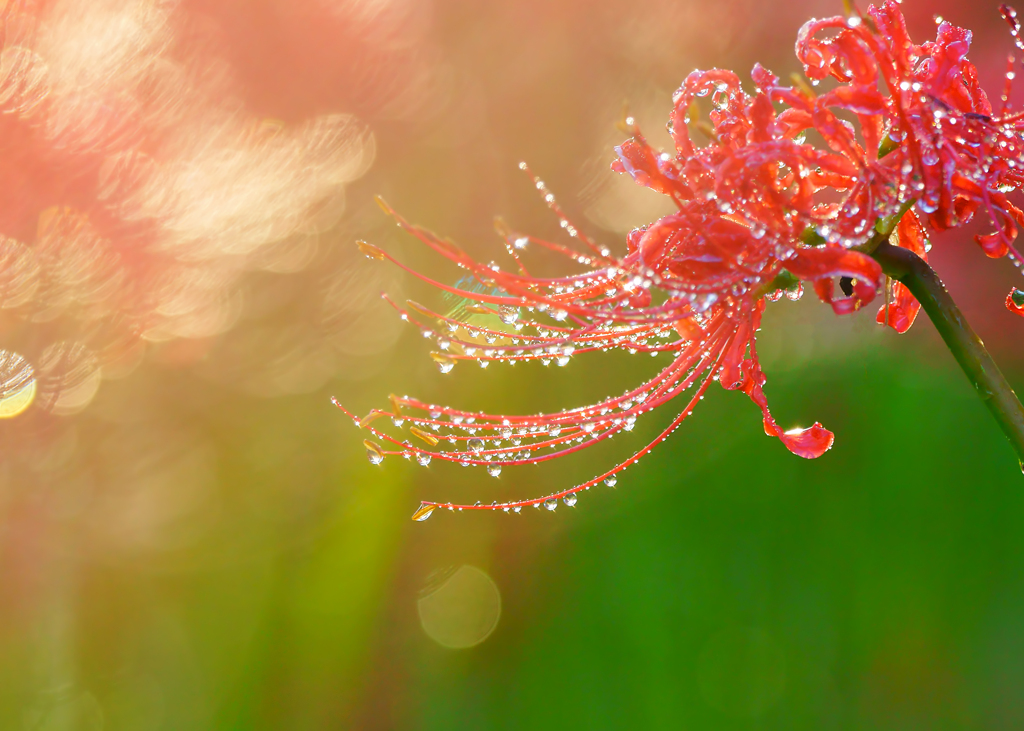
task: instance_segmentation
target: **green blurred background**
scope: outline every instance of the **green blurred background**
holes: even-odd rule
[[[405,216],[456,240],[483,260],[502,254],[490,220],[503,214],[517,230],[557,237],[559,227],[515,164],[523,158],[546,180],[577,225],[621,251],[624,232],[665,212],[664,201],[607,171],[624,99],[649,135],[662,143],[672,90],[693,67],[728,66],[744,72],[758,59],[781,75],[797,70],[791,44],[803,19],[841,11],[827,2],[556,2],[193,0],[176,7],[171,23],[183,59],[230,69],[230,88],[244,114],[289,125],[329,112],[353,113],[372,131],[376,158],[364,176],[346,186],[343,214],[317,237],[315,255],[287,272],[251,267],[232,287],[245,296],[234,327],[204,337],[149,340],[140,363],[104,380],[89,404],[71,414],[49,413],[39,405],[0,425],[0,729],[186,729],[1019,729],[1024,722],[1024,480],[1008,445],[924,317],[906,337],[876,328],[871,311],[840,320],[811,297],[769,305],[761,341],[772,411],[784,427],[820,420],[837,434],[835,447],[818,461],[800,460],[762,432],[759,412],[744,396],[714,388],[669,442],[622,476],[616,488],[593,488],[572,508],[522,513],[437,514],[422,524],[408,519],[420,500],[481,501],[546,494],[587,478],[646,443],[673,415],[665,408],[610,448],[538,467],[507,469],[497,481],[478,470],[436,463],[425,469],[392,457],[372,467],[352,423],[328,403],[333,394],[359,414],[386,404],[391,391],[472,409],[525,413],[569,407],[618,392],[655,372],[660,361],[611,354],[577,358],[566,368],[460,368],[442,377],[417,332],[401,328],[377,291],[437,305],[437,292],[359,256],[351,242],[364,237],[445,282],[459,277],[399,232],[371,201],[378,192]],[[936,241],[935,265],[1013,382],[1024,387],[1024,324],[1000,306],[1015,278],[1008,263],[986,261],[962,231]],[[976,30],[975,58],[989,90],[997,86],[1010,41],[994,4],[909,1],[904,7],[916,38],[933,33],[933,12]],[[464,565],[481,569],[500,596],[500,617],[471,590],[438,605],[440,621],[482,623],[475,646],[452,650],[425,629],[424,601],[452,586]],[[30,354],[47,321],[3,315],[4,346]],[[60,191],[39,194],[18,217],[66,202]],[[41,4],[43,18],[74,3]]]

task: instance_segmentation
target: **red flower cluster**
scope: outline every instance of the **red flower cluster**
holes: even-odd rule
[[[1021,261],[1013,242],[1024,215],[1006,196],[1021,186],[1024,114],[1003,109],[995,116],[967,54],[971,33],[940,21],[935,41],[916,46],[910,39],[897,4],[891,0],[862,14],[809,21],[800,31],[795,49],[808,77],[787,86],[760,65],[754,66],[752,94],[730,70],[695,71],[676,92],[669,126],[675,153],[655,151],[627,118],[633,136],[618,147],[613,169],[673,199],[679,211],[630,233],[623,258],[596,245],[566,219],[541,180],[533,179],[571,238],[583,242],[589,253],[499,228],[517,268],[511,272],[477,262],[453,244],[407,222],[385,206],[401,227],[469,273],[477,287],[453,287],[413,274],[474,304],[464,308],[483,322],[448,317],[411,302],[400,314],[437,340],[441,352],[431,354],[444,373],[461,360],[566,362],[576,353],[613,348],[674,355],[671,363],[652,379],[621,396],[570,410],[531,417],[467,412],[393,396],[391,411],[375,411],[356,422],[392,448],[365,441],[371,463],[395,453],[427,465],[432,458],[485,467],[493,477],[508,465],[533,464],[584,449],[633,428],[637,418],[686,393],[689,399],[666,429],[632,457],[591,480],[545,497],[486,505],[423,504],[413,517],[422,521],[436,508],[510,510],[575,503],[577,493],[601,482],[614,485],[617,473],[640,459],[679,425],[715,379],[726,389],[743,391],[761,408],[765,431],[801,457],[816,458],[832,446],[833,434],[819,425],[785,432],[768,413],[755,337],[765,305],[804,280],[839,314],[851,313],[876,297],[884,276],[869,251],[886,239],[926,257],[926,232],[964,225],[980,210],[992,220],[996,230],[976,238],[987,255]],[[531,243],[564,255],[586,269],[577,274],[554,279],[530,276],[519,254]],[[906,288],[896,283],[879,312],[878,321],[903,333],[912,325],[920,306]],[[419,441],[391,436],[373,424],[376,417],[388,417]],[[395,261],[374,246],[359,243],[367,256]],[[1016,14],[1004,5],[1003,12],[1017,37]],[[809,131],[826,144],[818,147],[804,139]],[[830,88],[817,95],[813,87],[828,78]],[[708,143],[696,144],[690,130],[699,130]],[[704,108],[711,123],[697,119]],[[1012,292],[1007,306],[1019,306]],[[844,294],[834,292],[837,277]]]

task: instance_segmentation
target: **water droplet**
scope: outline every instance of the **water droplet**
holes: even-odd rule
[[[431,353],[431,356],[437,365],[440,372],[443,373],[448,373],[455,367],[455,359],[440,353]]]
[[[492,464],[487,466],[487,470],[488,474],[492,477],[498,477],[500,474],[502,469],[500,465]]]
[[[419,452],[416,456],[416,460],[420,466],[426,466],[430,464],[432,457],[431,453],[423,452]]]
[[[519,319],[519,308],[508,306],[498,306],[499,319],[506,325],[512,325]]]
[[[369,440],[364,440],[363,444],[366,449],[368,459],[372,465],[378,465],[382,463],[385,456],[383,451],[380,446]]]
[[[553,498],[549,498],[544,501],[543,505],[546,509],[550,511],[554,511],[557,507],[558,503],[557,499]]]
[[[614,487],[617,483],[617,478],[614,474],[604,479],[604,484],[610,487]]]
[[[563,498],[563,502],[570,507],[574,507],[577,502],[577,496],[575,493],[571,493]]]
[[[436,506],[435,505],[423,502],[415,512],[412,517],[413,521],[421,522],[430,517]]]
[[[470,450],[474,452],[478,453],[484,450],[485,445],[483,440],[478,438],[475,438],[468,440],[467,445]]]

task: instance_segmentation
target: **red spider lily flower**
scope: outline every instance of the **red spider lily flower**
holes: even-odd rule
[[[865,251],[885,239],[927,257],[926,225],[936,230],[965,224],[982,208],[997,228],[977,239],[987,254],[1022,262],[1012,243],[1024,215],[1005,195],[1019,188],[1022,116],[1004,110],[996,117],[966,55],[971,33],[941,22],[936,41],[917,46],[910,41],[896,3],[889,1],[860,15],[809,21],[799,33],[795,50],[813,84],[830,76],[839,83],[819,96],[805,81],[787,87],[759,64],[754,67],[750,94],[730,70],[693,71],[674,96],[669,126],[675,152],[657,152],[627,118],[632,137],[618,147],[613,169],[673,199],[677,211],[630,233],[621,258],[594,243],[567,220],[542,181],[533,179],[568,234],[587,248],[588,253],[499,227],[516,269],[477,262],[454,244],[407,222],[382,203],[402,228],[468,273],[474,286],[450,286],[424,277],[370,244],[359,243],[367,256],[392,262],[439,289],[470,302],[466,312],[491,316],[492,325],[479,325],[411,303],[395,307],[440,347],[432,356],[443,373],[462,360],[566,363],[576,353],[613,348],[673,355],[673,361],[655,377],[623,395],[567,411],[528,416],[468,412],[392,396],[392,410],[375,410],[362,419],[345,412],[377,439],[364,442],[374,464],[394,453],[427,465],[432,459],[484,466],[493,477],[512,465],[533,464],[573,453],[630,430],[641,415],[680,397],[686,403],[664,431],[630,458],[582,484],[542,497],[488,505],[424,502],[413,518],[423,520],[438,508],[519,510],[524,506],[575,505],[577,493],[603,481],[614,485],[617,473],[639,460],[678,426],[715,379],[726,389],[742,391],[761,408],[765,432],[802,458],[817,458],[831,447],[834,435],[817,423],[808,429],[782,430],[768,410],[755,343],[765,305],[781,296],[780,282],[808,282],[836,314],[852,313],[876,297],[883,270]],[[912,325],[921,307],[906,287],[898,283],[887,289],[877,320],[903,333]],[[529,274],[520,253],[530,243],[565,256],[584,269],[562,278],[541,278]],[[375,425],[384,416],[412,437],[394,436]],[[824,148],[806,142],[808,130],[825,140]],[[709,123],[695,119],[706,97]],[[709,140],[702,146],[691,137],[693,127]],[[842,117],[853,114],[859,122],[859,130]],[[844,297],[833,292],[838,277]]]
[[[501,229],[519,272],[477,262],[455,245],[407,222],[387,207],[401,227],[466,271],[489,293],[445,285],[407,268],[376,247],[361,242],[362,251],[372,258],[390,260],[440,289],[470,300],[469,313],[493,315],[494,326],[472,325],[411,302],[400,313],[438,343],[439,351],[432,354],[442,372],[449,372],[458,361],[554,361],[564,366],[575,353],[616,348],[632,352],[672,352],[674,360],[655,377],[618,397],[567,411],[529,416],[478,413],[431,405],[409,397],[393,397],[391,411],[375,410],[363,419],[348,414],[379,441],[365,441],[370,461],[379,464],[387,454],[398,454],[427,465],[434,459],[484,467],[494,477],[506,466],[534,464],[578,451],[633,429],[638,417],[684,394],[690,398],[665,430],[633,456],[587,482],[547,496],[490,505],[423,504],[416,517],[421,520],[435,508],[519,510],[528,505],[556,508],[559,499],[575,505],[577,493],[599,483],[615,484],[616,475],[665,439],[689,414],[714,379],[727,389],[744,391],[761,409],[766,433],[779,438],[793,453],[808,459],[822,455],[833,443],[833,434],[817,423],[806,429],[782,430],[768,411],[755,341],[765,303],[763,288],[785,268],[802,279],[818,282],[842,275],[857,280],[853,296],[832,302],[838,312],[852,311],[874,296],[881,269],[871,258],[835,245],[814,248],[798,243],[803,224],[787,223],[759,230],[753,219],[723,212],[716,200],[703,197],[679,201],[679,212],[629,236],[626,257],[618,258],[596,245],[563,217],[563,228],[591,250],[587,255],[555,243]],[[531,277],[522,261],[519,250],[532,243],[561,254],[586,267],[584,272],[561,278]],[[396,426],[408,426],[412,440],[393,436],[374,424],[379,417],[389,417]],[[541,181],[534,180],[558,215],[562,213]],[[650,291],[660,292],[657,304]]]
[[[940,19],[935,40],[918,45],[911,41],[897,3],[890,0],[861,16],[831,18],[807,22],[798,35],[796,50],[808,77],[815,82],[831,77],[840,83],[803,109],[806,125],[824,133],[833,149],[838,149],[863,171],[846,200],[838,220],[859,219],[863,210],[889,213],[909,199],[915,199],[917,210],[932,229],[939,231],[968,224],[979,209],[990,218],[995,230],[975,237],[988,257],[1009,257],[1018,269],[1024,261],[1013,243],[1024,214],[1006,195],[1021,188],[1024,145],[1021,136],[1024,113],[1010,111],[1007,106],[1014,72],[1011,55],[999,114],[979,84],[975,66],[966,58],[973,34]],[[895,305],[878,318],[902,332],[912,324],[913,297],[898,284]],[[923,229],[912,221],[900,229],[899,244],[921,254]],[[833,108],[856,115],[864,145],[856,144],[849,126],[834,115]],[[1001,9],[1021,50],[1016,12],[1004,4]],[[824,40],[815,37],[824,31],[835,34]]]
[[[920,304],[905,285],[894,281],[886,292],[886,303],[879,309],[875,320],[880,324],[887,325],[902,334],[909,330],[921,309]],[[892,238],[899,246],[909,249],[926,261],[928,257],[928,247],[925,230],[914,211],[909,211],[901,218]]]

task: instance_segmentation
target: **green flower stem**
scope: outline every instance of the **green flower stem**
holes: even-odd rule
[[[978,336],[973,330],[933,269],[922,259],[911,251],[883,242],[876,246],[870,254],[882,267],[885,274],[905,285],[920,303],[962,369],[1012,445],[1024,471],[1024,408]]]

